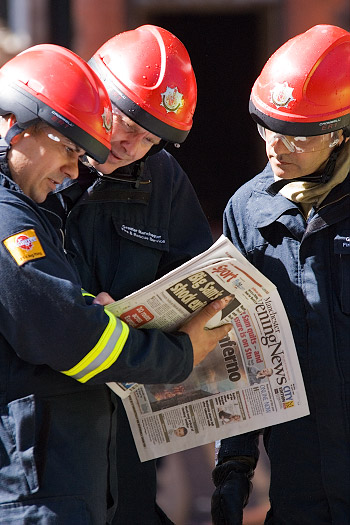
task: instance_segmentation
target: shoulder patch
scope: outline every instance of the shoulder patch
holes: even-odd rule
[[[4,240],[3,243],[16,262],[20,266],[31,260],[40,258],[45,257],[45,253],[37,236],[34,229],[30,229],[11,236]]]

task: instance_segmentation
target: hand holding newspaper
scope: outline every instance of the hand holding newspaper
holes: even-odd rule
[[[226,296],[210,302],[197,312],[196,312],[195,316],[188,319],[178,328],[178,331],[186,333],[189,337],[192,345],[193,355],[193,367],[197,366],[219,342],[222,339],[231,331],[232,327],[231,323],[221,324],[209,330],[207,327],[212,318],[220,311],[226,308],[232,299],[232,295],[226,295]]]
[[[176,452],[242,433],[298,418],[309,413],[305,391],[291,331],[283,305],[275,286],[246,260],[226,237],[222,236],[209,249],[156,281],[121,300],[108,305],[108,309],[131,326],[147,328],[157,328],[167,331],[176,330],[199,309],[215,299],[229,295],[233,297],[226,307],[215,315],[206,326],[211,328],[228,323],[232,323],[232,329],[194,370],[183,383],[175,385],[142,385],[122,383],[108,383],[109,387],[117,393],[123,400],[139,455],[142,461]]]

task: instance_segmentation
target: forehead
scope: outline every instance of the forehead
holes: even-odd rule
[[[138,124],[129,117],[126,115],[121,113],[120,116],[120,117],[123,121],[128,123],[128,125],[134,129],[136,131],[142,133],[147,133],[148,131],[144,128]]]

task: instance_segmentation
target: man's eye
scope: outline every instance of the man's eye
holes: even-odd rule
[[[133,131],[132,125],[127,122],[123,120],[121,121],[124,127],[129,130]]]
[[[149,145],[150,144],[152,145],[150,146],[155,146],[160,144],[160,140],[158,143],[155,138],[151,137],[146,137],[145,139]]]

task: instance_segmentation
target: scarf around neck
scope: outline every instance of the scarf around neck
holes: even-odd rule
[[[318,208],[333,188],[343,182],[347,176],[350,170],[350,140],[345,144],[336,161],[334,173],[330,180],[326,183],[316,183],[301,181],[295,181],[291,182],[282,188],[279,193],[288,199],[300,205],[305,217],[308,217],[313,208]],[[280,178],[275,176],[275,181],[281,180]]]

